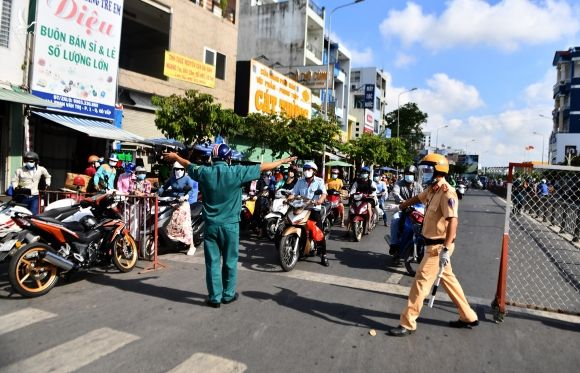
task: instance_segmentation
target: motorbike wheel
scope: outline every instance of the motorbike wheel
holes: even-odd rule
[[[402,259],[404,263],[405,267],[407,271],[410,276],[415,276],[417,269],[423,258],[424,252],[417,244],[417,251],[415,251],[415,247],[416,247],[415,243],[411,241],[406,247],[403,252]]]
[[[272,241],[275,239],[278,221],[278,219],[274,218],[270,218],[266,220],[265,227],[265,232],[268,239]]]
[[[351,224],[351,227],[354,239],[357,242],[361,242],[364,231],[364,222],[362,221],[358,221]]]
[[[141,250],[141,255],[144,259],[149,260],[153,260],[154,256],[155,247],[154,245],[154,241],[155,237],[152,235],[148,235],[144,245],[143,246]]]
[[[57,284],[59,270],[56,266],[40,259],[41,253],[51,250],[50,246],[36,242],[31,244],[24,246],[15,253],[10,262],[9,269],[9,281],[16,292],[26,297],[36,297],[41,296],[49,292]]]
[[[116,237],[113,243],[113,262],[117,269],[122,272],[128,272],[132,271],[135,266],[137,262],[138,254],[137,246],[133,238],[128,234],[123,234]]]
[[[300,238],[297,234],[290,234],[282,237],[279,245],[279,249],[280,263],[284,271],[288,272],[292,270],[295,266],[298,260],[299,254],[297,248],[295,251],[295,247]]]

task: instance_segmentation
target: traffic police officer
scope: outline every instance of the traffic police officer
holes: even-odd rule
[[[426,205],[425,212],[425,218],[422,231],[426,241],[425,254],[421,262],[410,290],[407,306],[400,316],[400,325],[388,331],[390,335],[400,337],[410,335],[416,328],[416,320],[419,316],[424,300],[428,294],[436,278],[440,267],[444,268],[442,273],[441,282],[447,293],[459,310],[459,320],[449,322],[450,326],[458,328],[470,328],[478,325],[478,319],[476,314],[469,304],[459,283],[452,270],[450,258],[453,252],[458,222],[458,200],[455,190],[446,182],[445,177],[449,171],[448,159],[439,154],[429,154],[420,161],[420,167],[427,173],[432,173],[430,184],[428,188],[418,195],[400,204],[400,209],[402,210],[413,204],[420,202]]]
[[[291,157],[276,161],[249,166],[239,165],[231,165],[231,158],[232,150],[225,144],[216,144],[212,150],[212,158],[213,164],[209,166],[198,166],[179,156],[175,153],[164,153],[164,160],[172,162],[177,161],[187,169],[188,173],[199,185],[199,189],[203,198],[203,215],[205,223],[204,240],[204,251],[206,266],[206,282],[209,295],[206,304],[214,308],[219,308],[221,303],[227,304],[237,300],[238,296],[236,292],[239,233],[242,185],[246,183],[259,178],[261,172],[279,167],[283,164],[294,161],[297,157]],[[220,258],[223,254],[223,265],[220,269]]]

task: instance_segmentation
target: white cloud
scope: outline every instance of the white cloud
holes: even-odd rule
[[[578,19],[580,11],[564,0],[546,0],[541,2],[529,0],[502,0],[493,5],[483,0],[452,0],[446,3],[447,7],[440,15],[424,13],[420,5],[409,2],[404,10],[390,10],[388,17],[380,24],[380,31],[384,38],[398,38],[407,46],[417,43],[432,49],[437,50],[467,45],[486,45],[508,51],[517,49],[521,44],[535,45],[560,39],[569,35],[577,33],[580,29]]]
[[[395,66],[400,68],[405,67],[406,67],[412,64],[416,61],[416,57],[406,54],[402,53],[398,53],[397,57],[395,61]]]
[[[556,81],[556,72],[554,68],[549,68],[545,74],[543,79],[535,83],[529,85],[524,91],[524,98],[527,105],[531,107],[536,106],[544,106],[553,104],[553,86]]]

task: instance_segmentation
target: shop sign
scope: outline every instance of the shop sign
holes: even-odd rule
[[[374,108],[375,94],[375,85],[371,84],[367,84],[366,83],[364,93],[365,91],[364,100],[364,108],[368,109],[372,109]]]
[[[62,104],[61,110],[74,113],[104,118],[113,119],[116,99],[119,50],[123,10],[123,0],[38,0],[37,5],[35,32],[35,41],[31,90],[33,94],[49,101]]]
[[[204,63],[169,51],[165,51],[164,70],[164,74],[165,76],[192,83],[211,88],[215,88],[215,66]]]
[[[372,110],[366,109],[364,111],[364,132],[367,133],[374,133],[374,114]]]
[[[249,105],[248,113],[283,113],[288,117],[294,117],[303,116],[310,119],[311,115],[311,91],[295,81],[256,61],[252,60],[250,64]]]
[[[311,66],[297,67],[292,71],[289,74],[290,77],[300,84],[311,89],[326,89],[327,87],[332,90],[333,86],[331,79],[327,79],[327,76],[333,76],[327,73],[327,65],[322,66]],[[334,64],[331,63],[329,71],[334,71]]]

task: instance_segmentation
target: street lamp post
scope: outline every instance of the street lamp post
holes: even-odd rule
[[[436,153],[438,149],[438,134],[439,130],[445,128],[449,127],[449,125],[445,125],[445,126],[440,127],[436,129]]]
[[[402,94],[417,90],[417,88],[415,87],[409,90],[399,93],[397,101],[397,138],[399,138],[399,116],[400,107],[399,100],[400,102],[400,97]]]
[[[543,134],[539,133],[536,131],[534,131],[533,134],[536,135],[537,135],[542,137],[542,150],[541,161],[543,165],[544,163],[544,152],[545,136]]]
[[[325,95],[325,119],[328,120],[328,97],[330,73],[330,55],[331,33],[331,19],[332,15],[336,10],[359,3],[365,0],[356,0],[352,2],[339,6],[338,6],[331,10],[329,17],[328,39],[327,50],[327,61],[326,72]],[[334,79],[334,74],[332,74],[332,79]]]

